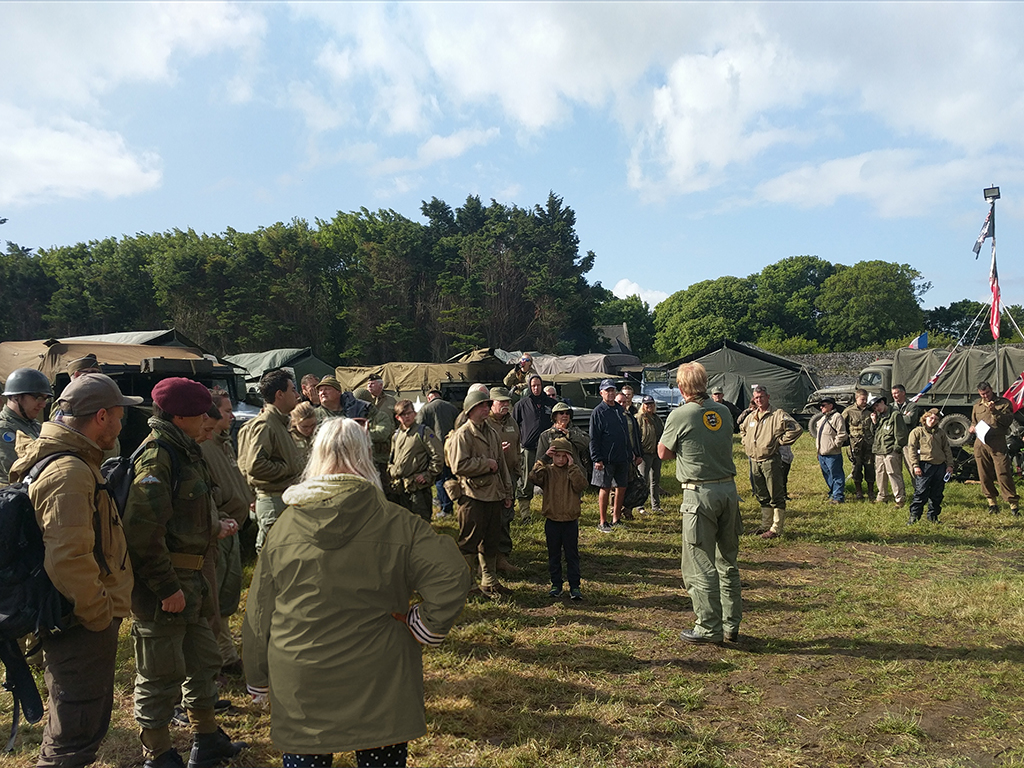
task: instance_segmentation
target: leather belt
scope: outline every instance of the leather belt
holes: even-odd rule
[[[205,557],[201,555],[193,555],[182,553],[170,552],[168,554],[171,565],[177,569],[198,571],[202,570],[205,561]]]
[[[697,490],[704,485],[712,485],[730,483],[735,481],[734,477],[725,478],[716,480],[693,482],[687,482],[681,483],[681,488],[687,490]]]

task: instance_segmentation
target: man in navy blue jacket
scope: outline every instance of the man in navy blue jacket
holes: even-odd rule
[[[643,460],[638,446],[634,447],[629,438],[629,426],[625,412],[615,400],[617,389],[614,381],[607,379],[600,384],[602,401],[592,412],[590,422],[590,451],[593,464],[592,484],[599,488],[598,502],[600,519],[598,530],[609,533],[614,525],[621,525],[621,517],[625,494],[631,471],[630,464],[638,464]],[[611,526],[607,524],[606,519],[610,491],[615,488]]]

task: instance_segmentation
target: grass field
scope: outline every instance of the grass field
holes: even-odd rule
[[[596,496],[586,496],[581,538],[584,602],[549,599],[542,519],[514,527],[515,561],[525,570],[507,583],[516,593],[504,602],[469,604],[445,644],[425,651],[428,735],[410,744],[410,765],[519,767],[636,766],[666,767],[761,766],[1024,766],[1024,590],[1024,519],[989,515],[977,485],[949,484],[941,524],[906,526],[906,510],[864,502],[828,506],[811,439],[804,437],[796,444],[786,536],[771,542],[745,535],[740,552],[744,607],[741,643],[727,646],[688,646],[677,636],[694,621],[679,573],[679,521],[676,512],[640,518],[626,530],[605,535],[596,530]],[[223,692],[236,705],[222,722],[231,735],[253,743],[234,766],[281,765],[269,737],[269,715],[249,704],[238,679]],[[133,662],[126,642],[118,671],[114,723],[99,759],[103,767],[141,764],[131,705]],[[23,727],[16,753],[0,758],[0,766],[34,766],[42,726]],[[759,517],[745,477],[746,462],[736,450],[747,530]],[[665,510],[678,509],[679,492],[671,462],[664,468]],[[355,765],[352,753],[336,756],[336,766]],[[186,750],[189,734],[177,731],[177,745]],[[9,723],[10,699],[4,693],[2,710]],[[453,523],[439,527],[454,536]]]

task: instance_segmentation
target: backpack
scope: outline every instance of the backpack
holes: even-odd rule
[[[177,453],[171,446],[157,438],[143,442],[129,458],[119,456],[110,458],[103,462],[100,470],[105,482],[105,487],[115,504],[122,519],[125,513],[128,498],[135,476],[135,462],[144,450],[155,444],[169,453],[171,460],[172,494],[177,492],[180,482],[179,461]]]
[[[28,491],[30,484],[35,481],[51,462],[61,457],[75,454],[68,452],[58,452],[45,457],[35,464],[21,481],[0,490],[0,658],[6,670],[4,688],[12,692],[13,704],[11,733],[5,751],[13,750],[22,710],[28,723],[36,723],[42,718],[44,706],[19,642],[20,638],[34,634],[38,638],[43,631],[58,632],[69,627],[74,607],[53,585],[45,571],[43,538]],[[30,656],[38,650],[39,643],[26,654]]]

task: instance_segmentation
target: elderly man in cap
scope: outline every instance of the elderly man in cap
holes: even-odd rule
[[[784,410],[771,407],[767,388],[756,384],[753,388],[753,407],[740,425],[740,433],[744,450],[750,460],[752,490],[761,507],[761,520],[760,537],[768,539],[775,538],[783,533],[786,510],[785,483],[783,461],[780,449],[793,444],[803,432],[799,424]]]
[[[13,465],[18,458],[17,447],[19,433],[28,439],[33,440],[39,438],[41,425],[36,419],[42,412],[52,394],[52,388],[46,376],[39,370],[27,368],[21,368],[13,371],[7,378],[3,392],[4,397],[8,399],[0,412],[0,473],[5,485]]]
[[[421,407],[416,416],[417,423],[426,425],[432,429],[443,445],[450,433],[454,430],[456,420],[460,415],[459,409],[444,399],[440,389],[431,389],[427,394],[427,403]],[[439,516],[444,517],[451,515],[454,509],[453,503],[444,488],[444,482],[454,478],[445,458],[445,463],[441,474],[436,481],[435,488],[440,509]]]
[[[458,543],[472,574],[478,560],[481,572],[479,593],[494,599],[511,592],[498,581],[497,568],[503,511],[511,508],[513,488],[498,433],[487,423],[492,401],[486,392],[472,392],[465,398],[463,412],[467,417],[465,423],[451,434],[446,446],[448,462],[456,477],[462,495],[456,501],[460,530]]]
[[[643,461],[638,445],[634,446],[630,438],[631,426],[623,409],[616,401],[617,389],[615,382],[609,379],[601,381],[600,389],[602,400],[592,411],[589,425],[590,445],[590,456],[593,463],[591,483],[599,488],[598,502],[599,516],[598,530],[607,533],[613,531],[613,526],[620,525],[626,490],[631,472],[630,463],[639,464]],[[614,496],[611,526],[607,521],[609,499],[614,488]]]
[[[58,454],[67,454],[51,459],[28,489],[45,544],[45,570],[58,590],[74,607],[75,624],[62,632],[43,635],[42,644],[48,700],[48,718],[43,732],[38,766],[84,766],[93,763],[111,719],[119,627],[130,611],[133,576],[118,512],[109,494],[96,492],[103,480],[99,471],[103,450],[111,448],[120,432],[124,406],[141,404],[142,398],[123,396],[114,380],[101,374],[86,374],[65,387],[59,402],[64,414],[62,422],[47,422],[11,471],[14,481],[22,480],[37,463]]]
[[[259,388],[265,404],[259,415],[248,423],[239,433],[238,464],[250,486],[256,490],[255,515],[259,529],[256,542],[257,551],[261,550],[267,534],[285,508],[282,495],[286,488],[297,482],[305,466],[304,456],[289,433],[289,415],[298,403],[294,380],[286,370],[274,370],[265,374],[260,381]]]
[[[1006,438],[1008,429],[1014,418],[1013,406],[1007,398],[996,396],[988,382],[984,381],[978,384],[979,399],[972,408],[970,431],[980,437],[974,442],[974,453],[983,492],[987,500],[989,512],[993,514],[998,513],[996,482],[1013,515],[1019,515],[1019,500],[1007,450]]]
[[[216,678],[221,666],[220,650],[209,621],[213,607],[209,586],[202,574],[205,556],[221,529],[213,511],[212,478],[196,439],[201,436],[212,404],[211,392],[200,383],[184,378],[167,378],[153,387],[153,417],[148,421],[152,430],[135,461],[135,475],[125,509],[124,528],[136,580],[132,596],[133,634],[136,661],[135,716],[142,729],[141,737],[146,768],[168,768],[184,764],[172,744],[168,726],[181,699],[194,732],[189,768],[214,767],[234,757],[246,744],[232,741],[218,726],[214,708],[217,698]]]
[[[357,398],[350,392],[344,392],[340,383],[335,376],[327,375],[322,378],[316,388],[320,400],[320,404],[315,411],[317,422],[321,423],[328,418],[344,417],[355,418],[368,418],[370,409],[370,404]]]
[[[845,501],[845,474],[842,455],[842,448],[849,440],[845,421],[842,416],[836,409],[836,403],[833,397],[824,397],[819,402],[820,413],[812,418],[809,428],[814,437],[820,467],[829,492],[829,503],[840,504]]]

